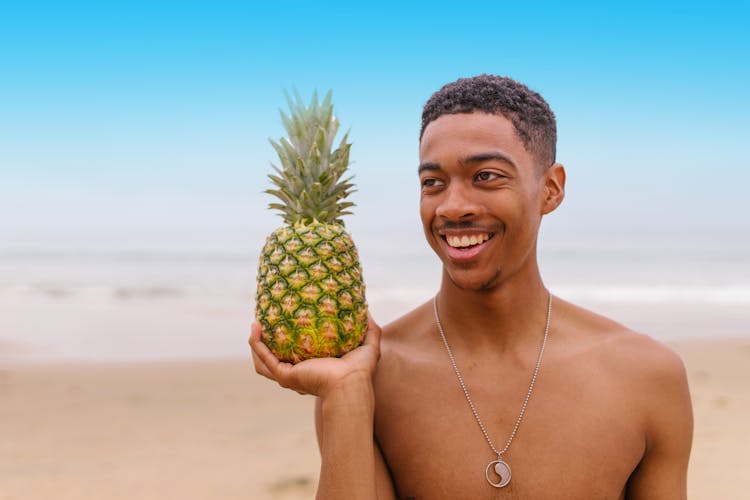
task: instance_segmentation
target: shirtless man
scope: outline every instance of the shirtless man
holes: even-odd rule
[[[258,325],[254,325],[250,341],[257,372],[297,392],[317,395],[316,424],[322,459],[318,497],[324,499],[679,499],[686,498],[686,475],[692,436],[692,410],[682,361],[666,347],[617,323],[549,294],[538,269],[536,246],[541,218],[558,207],[564,198],[565,170],[555,159],[556,129],[554,115],[539,94],[508,78],[484,75],[448,84],[431,97],[423,110],[419,173],[421,188],[420,213],[427,241],[442,261],[442,282],[437,296],[381,330],[373,322],[364,345],[339,359],[308,360],[294,366],[278,362],[259,340]]]

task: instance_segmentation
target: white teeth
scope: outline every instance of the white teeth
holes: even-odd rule
[[[446,240],[449,246],[456,248],[462,248],[483,243],[483,242],[488,240],[490,236],[486,233],[481,233],[479,234],[474,234],[470,236],[466,235],[462,236],[446,236]]]

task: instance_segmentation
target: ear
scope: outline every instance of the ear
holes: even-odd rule
[[[565,188],[566,174],[563,165],[556,163],[547,169],[543,177],[543,183],[542,214],[545,215],[555,210],[563,201],[565,194]]]

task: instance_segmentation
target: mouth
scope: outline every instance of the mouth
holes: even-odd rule
[[[453,232],[447,234],[440,231],[440,237],[445,243],[448,255],[452,260],[463,261],[471,259],[480,253],[495,235],[495,233],[489,232]]]
[[[493,233],[475,233],[469,234],[458,235],[454,234],[446,235],[442,235],[443,238],[450,247],[455,248],[468,248],[473,246],[480,245],[492,238]]]

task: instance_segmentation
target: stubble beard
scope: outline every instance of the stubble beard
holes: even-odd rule
[[[490,279],[486,281],[481,283],[478,287],[473,287],[465,286],[458,282],[449,271],[446,271],[447,276],[456,287],[461,290],[468,291],[481,292],[485,292],[495,288],[500,279],[501,274],[501,270],[497,269],[494,275]]]

